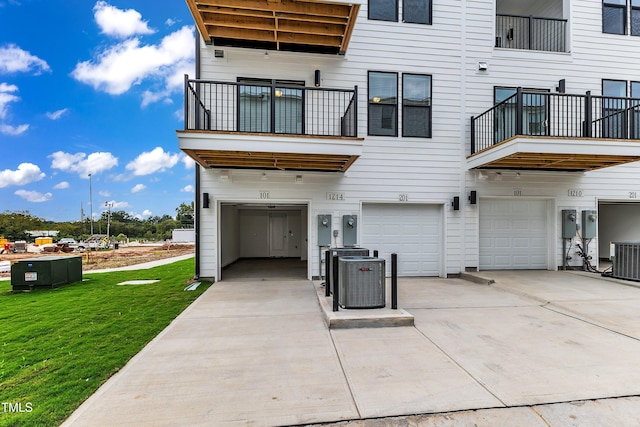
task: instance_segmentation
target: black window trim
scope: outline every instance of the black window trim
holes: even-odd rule
[[[628,97],[629,93],[629,84],[627,80],[621,79],[604,79],[604,77],[601,81],[601,94],[603,97],[612,96],[610,95],[605,95],[604,90],[604,82],[606,81],[619,82],[625,83],[625,97]]]
[[[402,73],[402,118],[403,122],[402,129],[402,137],[411,138],[418,138],[429,139],[433,138],[433,74],[417,73]],[[405,116],[404,107],[405,109],[404,94],[405,83],[404,76],[412,76],[429,77],[430,79],[429,107],[429,132],[427,136],[409,136],[405,135],[405,128],[404,124]]]
[[[398,103],[399,99],[398,95],[399,85],[399,72],[389,71],[383,71],[369,70],[367,73],[367,136],[374,136],[398,137],[398,123],[399,119],[398,108],[399,108]],[[372,73],[385,74],[394,74],[396,78],[396,92],[395,96],[396,100],[395,105],[396,109],[395,120],[395,130],[394,135],[379,135],[370,133],[370,110],[369,106],[371,105],[370,98],[371,100],[370,85],[370,76]]]

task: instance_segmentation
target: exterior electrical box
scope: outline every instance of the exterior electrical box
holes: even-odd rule
[[[318,225],[317,223],[318,231],[318,246],[331,246],[331,240],[332,232],[331,228],[332,224],[332,219],[331,215],[325,214],[319,214],[318,217]]]
[[[597,211],[593,210],[582,210],[582,237],[585,239],[591,239],[596,237],[597,215]]]
[[[343,246],[355,246],[357,243],[357,215],[343,215],[342,219],[343,235]]]
[[[567,239],[572,238],[576,236],[576,210],[562,210],[562,238]]]

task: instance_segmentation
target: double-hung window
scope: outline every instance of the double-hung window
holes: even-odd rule
[[[403,74],[402,126],[403,128],[402,133],[403,137],[423,137],[430,138],[432,133],[431,124],[431,75]]]
[[[397,127],[398,118],[397,109],[397,86],[398,80],[397,73],[393,72],[369,72],[368,79],[368,134],[380,136],[398,136]]]

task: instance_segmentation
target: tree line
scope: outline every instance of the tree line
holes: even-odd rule
[[[182,203],[176,209],[176,217],[165,214],[161,216],[152,216],[146,219],[139,219],[122,210],[102,212],[101,216],[93,220],[93,234],[107,234],[107,224],[109,223],[109,234],[111,238],[116,240],[139,239],[154,241],[166,240],[172,238],[172,230],[178,228],[194,228],[194,202],[190,204]],[[65,237],[83,240],[90,236],[91,224],[89,217],[82,221],[53,222],[31,215],[29,211],[6,211],[0,214],[0,236],[12,241],[21,240],[34,240],[27,232],[39,230],[58,231],[57,236],[52,236],[55,240]]]

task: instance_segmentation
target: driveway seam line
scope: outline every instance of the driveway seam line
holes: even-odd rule
[[[545,305],[540,307],[548,310],[558,314],[563,315],[567,317],[575,319],[599,328],[636,341],[640,341],[640,339],[636,337],[629,335],[594,322],[586,319],[586,318],[577,317],[577,315],[572,315],[568,313],[557,310],[562,309],[561,305],[558,309],[554,309],[554,308],[548,305]]]
[[[491,395],[496,398],[499,402],[503,404],[505,408],[508,408],[509,406],[491,390],[484,384],[480,381],[472,374],[460,364],[450,355],[442,348],[418,328],[414,325],[414,329],[421,335],[431,343],[444,355],[453,363],[457,366],[471,378]]]
[[[338,351],[332,331],[328,330],[329,337],[330,337],[333,348],[339,363],[344,376],[345,381],[347,385],[348,389],[358,415],[358,419],[363,419],[363,418],[353,391],[347,375],[345,367]]]

